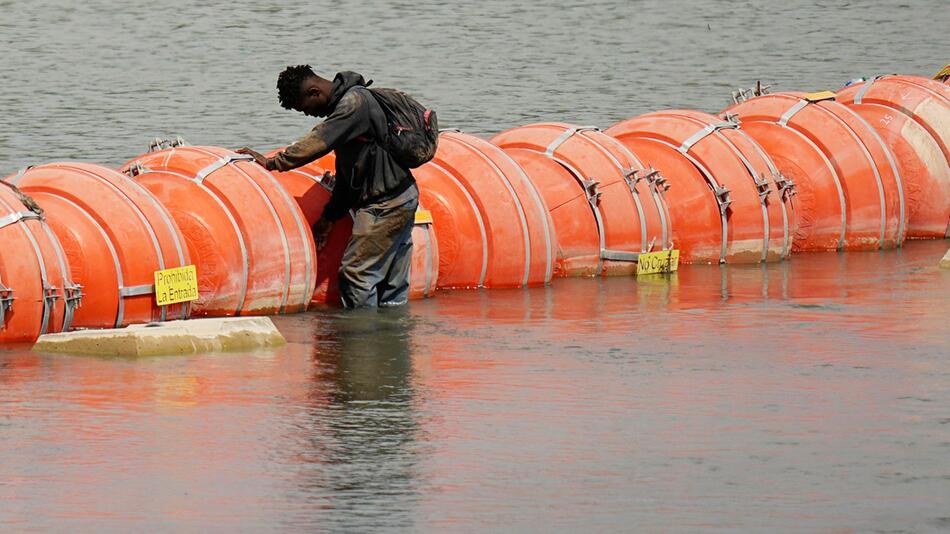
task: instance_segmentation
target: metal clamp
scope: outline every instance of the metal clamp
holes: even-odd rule
[[[12,309],[12,305],[14,300],[13,290],[0,283],[0,326],[3,326],[5,319],[5,313]]]
[[[201,170],[195,175],[194,180],[197,183],[202,183],[210,174],[231,163],[239,161],[254,161],[254,157],[247,154],[242,154],[232,153],[210,164]]]
[[[124,172],[130,177],[135,177],[151,171],[143,166],[140,161],[134,161]]]
[[[40,334],[44,334],[48,333],[49,321],[53,312],[56,302],[60,297],[57,287],[44,283],[43,288],[43,316]]]
[[[602,194],[599,190],[599,182],[594,179],[582,179],[581,183],[590,204],[595,207],[599,205]]]
[[[729,123],[734,124],[738,127],[742,123],[738,113],[732,113],[728,112],[722,114],[721,117],[723,120]]]
[[[769,182],[765,175],[763,174],[757,177],[753,174],[753,181],[755,185],[760,198],[763,202],[768,196],[771,190],[770,189]]]
[[[718,186],[713,188],[713,191],[718,202],[721,214],[725,215],[727,210],[729,206],[733,201],[730,197],[730,191],[727,187]]]
[[[615,250],[602,249],[600,252],[600,258],[604,260],[628,262],[637,262],[639,257],[640,253],[636,252],[619,251]]]
[[[778,188],[778,189],[783,200],[786,200],[797,194],[796,186],[792,179],[786,176],[779,171],[777,171],[773,176],[773,180]]]
[[[679,152],[684,153],[688,152],[694,145],[706,137],[722,129],[737,129],[739,124],[731,122],[721,122],[723,123],[710,124],[697,131],[683,142],[677,149]]]
[[[548,157],[552,157],[557,149],[565,142],[576,134],[585,131],[601,131],[597,126],[582,126],[580,127],[572,127],[565,130],[560,136],[550,143],[545,152]]]
[[[764,95],[769,94],[772,85],[762,85],[762,81],[758,80],[753,88],[739,88],[735,91],[732,92],[732,97],[735,104],[738,104],[746,101],[752,98]]]
[[[21,212],[16,212],[0,218],[0,229],[18,222],[31,219],[39,220],[43,219],[41,215],[31,211],[25,211]]]
[[[181,136],[177,136],[173,139],[163,138],[154,138],[148,145],[148,152],[153,152],[166,149],[179,147],[187,145],[186,141]]]
[[[64,284],[64,292],[65,310],[62,331],[65,332],[69,330],[76,310],[81,307],[81,303],[84,296],[81,285],[72,283]]]

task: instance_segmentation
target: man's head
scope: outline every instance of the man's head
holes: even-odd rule
[[[280,73],[277,81],[278,97],[282,108],[299,111],[309,116],[324,116],[328,114],[333,83],[315,74],[309,65],[289,66]]]

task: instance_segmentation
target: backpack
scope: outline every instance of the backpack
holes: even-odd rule
[[[439,132],[436,112],[423,106],[409,95],[396,89],[380,88],[382,89],[367,89],[373,95],[385,114],[388,127],[383,145],[398,164],[410,169],[417,168],[434,158],[437,149]]]

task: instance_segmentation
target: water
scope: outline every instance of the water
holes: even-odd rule
[[[554,287],[520,291],[453,291],[394,313],[352,314],[325,311],[275,319],[291,343],[280,351],[124,360],[0,351],[0,530],[69,531],[551,531],[938,531],[950,529],[950,331],[950,274],[934,268],[948,243],[928,242],[885,253],[808,254],[765,267],[686,267],[671,279],[558,280]],[[136,156],[155,135],[183,135],[193,143],[268,148],[289,142],[312,126],[310,120],[279,108],[273,86],[276,75],[286,64],[311,63],[324,73],[354,68],[383,85],[405,88],[439,110],[442,124],[483,135],[542,119],[605,126],[640,113],[673,106],[719,111],[734,88],[761,78],[781,89],[833,89],[855,76],[885,72],[932,74],[946,62],[946,2],[634,2],[322,3],[309,5],[272,2],[0,1],[0,175],[29,164],[72,158],[114,165]]]

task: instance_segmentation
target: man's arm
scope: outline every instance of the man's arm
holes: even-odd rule
[[[325,155],[340,145],[370,132],[371,126],[365,96],[355,91],[350,90],[342,97],[332,114],[324,121],[313,128],[310,133],[278,154],[264,160],[264,166],[269,170],[285,171],[302,166]]]

